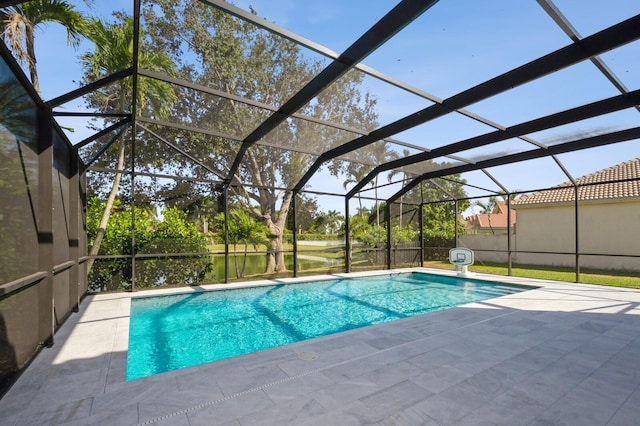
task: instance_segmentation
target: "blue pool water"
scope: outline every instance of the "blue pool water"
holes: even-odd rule
[[[533,287],[516,286],[492,282],[418,273],[404,273],[369,277],[338,279],[305,283],[139,298],[132,298],[127,369],[127,380],[139,378],[338,332],[440,310],[464,304],[528,290]]]

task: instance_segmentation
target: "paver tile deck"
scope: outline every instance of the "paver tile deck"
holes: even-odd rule
[[[127,382],[125,376],[131,294],[90,295],[56,334],[53,348],[43,349],[0,402],[0,425],[125,425],[129,424],[170,425],[398,424],[407,425],[545,424],[612,425],[637,424],[640,413],[640,291],[618,288],[481,275],[475,277],[535,286],[539,288],[451,309],[358,329]],[[417,268],[421,271],[444,274],[453,273]],[[304,353],[317,352],[318,357],[299,356]]]

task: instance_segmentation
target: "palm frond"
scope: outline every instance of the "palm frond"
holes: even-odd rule
[[[18,13],[10,12],[5,15],[3,37],[5,41],[13,52],[17,61],[22,64],[31,64],[25,47],[26,44],[25,27],[31,24],[26,17]]]

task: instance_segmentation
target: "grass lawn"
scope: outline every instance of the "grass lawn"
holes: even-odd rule
[[[581,270],[580,277],[581,283],[623,287],[640,289],[640,274],[624,273],[618,273],[611,271],[603,271]],[[526,267],[512,267],[512,275],[518,277],[575,282],[575,272],[570,269],[555,268],[554,270],[545,269],[538,266],[528,266]],[[483,265],[479,264],[474,264],[468,269],[472,272],[484,273],[498,275],[507,275],[508,269],[506,265],[488,264]],[[423,266],[441,269],[454,270],[454,266],[445,261],[425,261]]]

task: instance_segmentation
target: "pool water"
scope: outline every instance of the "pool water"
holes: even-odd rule
[[[441,310],[464,304],[528,290],[532,288],[485,281],[418,273],[397,274],[328,280],[305,283],[256,287],[165,296],[133,298],[131,302],[127,381],[182,368],[361,327]]]

